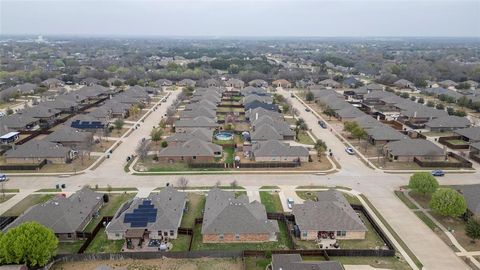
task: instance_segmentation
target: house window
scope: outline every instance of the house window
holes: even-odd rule
[[[168,236],[168,231],[165,231],[164,234],[164,236]]]
[[[170,236],[174,236],[174,230],[170,230]]]
[[[198,157],[194,156],[192,158],[193,160],[197,160],[195,159]]]
[[[337,236],[346,236],[346,231],[337,231]]]
[[[119,233],[115,233],[115,237],[120,237],[120,234]]]
[[[308,232],[307,231],[303,231],[303,236],[306,237],[308,236]]]
[[[158,236],[162,236],[162,231],[158,231]]]
[[[220,234],[219,236],[219,240],[223,241],[224,239],[224,234]]]
[[[240,234],[235,234],[235,240],[240,240]]]
[[[72,238],[72,234],[70,233],[68,233],[67,236],[67,238]]]

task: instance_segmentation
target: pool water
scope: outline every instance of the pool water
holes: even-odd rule
[[[225,141],[232,140],[234,136],[232,133],[226,132],[218,132],[215,136],[216,139],[221,141]]]

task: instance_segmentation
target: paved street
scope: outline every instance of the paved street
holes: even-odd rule
[[[456,269],[468,269],[461,259],[398,199],[393,192],[400,186],[407,184],[410,174],[386,174],[379,170],[374,170],[369,168],[355,156],[350,156],[344,152],[345,145],[328,129],[322,129],[317,123],[318,119],[310,112],[306,112],[302,104],[297,99],[291,99],[293,104],[299,111],[301,116],[307,123],[316,137],[324,140],[342,166],[341,170],[337,173],[325,175],[305,174],[286,174],[192,175],[187,176],[190,186],[211,186],[220,181],[221,185],[227,185],[235,180],[249,191],[258,190],[258,186],[269,185],[276,185],[281,187],[281,197],[293,195],[295,187],[299,185],[338,185],[350,187],[364,194],[372,203],[424,265],[426,269],[445,270]],[[5,211],[25,196],[40,188],[51,188],[58,183],[67,183],[67,191],[74,191],[87,184],[93,186],[105,187],[109,184],[113,187],[138,187],[143,195],[157,187],[163,186],[167,183],[175,183],[179,176],[171,175],[136,175],[128,174],[124,170],[126,156],[133,154],[139,140],[148,136],[152,127],[158,124],[166,109],[178,93],[176,92],[145,120],[137,130],[124,139],[122,144],[114,151],[113,155],[94,170],[79,175],[62,178],[54,176],[41,176],[28,177],[12,176],[10,180],[5,184],[5,188],[19,188],[21,192],[5,203],[0,204],[0,214]],[[480,183],[480,177],[479,173],[471,174],[456,174],[450,173],[439,179],[440,183],[447,185]],[[287,98],[291,98],[289,94],[284,91],[279,92]],[[286,198],[282,198],[282,205]]]

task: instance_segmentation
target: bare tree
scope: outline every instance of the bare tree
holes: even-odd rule
[[[181,188],[183,190],[185,190],[187,188],[189,181],[186,177],[182,177],[178,178],[177,182],[177,186]]]
[[[143,160],[147,157],[149,149],[149,144],[147,140],[141,139],[143,140],[140,140],[136,149],[136,153],[139,157],[142,161]]]
[[[238,187],[238,183],[237,180],[233,180],[230,184],[230,186],[235,188]]]
[[[221,186],[221,182],[219,181],[218,181],[215,183],[215,187],[220,187]]]

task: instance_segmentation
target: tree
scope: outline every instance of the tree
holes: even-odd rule
[[[413,174],[410,178],[409,184],[409,188],[413,190],[423,194],[423,195],[430,194],[434,193],[438,188],[439,186],[438,182],[435,177],[433,177],[430,173],[426,172],[418,172]]]
[[[458,217],[466,212],[467,206],[464,197],[452,188],[438,188],[433,194],[429,205],[432,210],[437,213],[444,216]]]
[[[334,116],[335,116],[335,110],[334,110],[330,108],[326,108],[328,109],[324,110],[324,114],[328,116],[330,118]]]
[[[465,96],[460,97],[457,101],[457,105],[458,105],[463,108],[464,107],[466,107],[469,103],[469,99]]]
[[[290,111],[290,106],[287,104],[283,104],[282,107],[282,111],[285,115],[286,114]]]
[[[124,124],[124,120],[120,118],[116,119],[114,122],[114,126],[116,130],[117,128],[117,131],[119,131],[123,128]]]
[[[7,108],[6,113],[8,115],[10,115],[14,113],[13,109],[9,108]]]
[[[167,141],[162,141],[161,146],[163,148],[169,147],[168,146],[168,145]]]
[[[314,147],[317,152],[317,156],[318,156],[320,160],[320,158],[322,154],[323,153],[327,150],[327,146],[326,144],[323,140],[319,139],[315,142],[315,143]]]
[[[436,104],[432,101],[431,100],[427,101],[427,102],[426,106],[430,107],[434,107],[435,105]]]
[[[467,115],[465,111],[461,110],[456,110],[454,114],[455,115],[461,117],[465,117]]]
[[[400,95],[400,97],[405,98],[403,99],[408,99],[410,95],[408,93],[404,92],[403,91]]]
[[[476,242],[474,241],[480,239],[480,223],[475,218],[471,217],[467,222],[466,224],[465,231],[467,236],[471,238],[473,244],[474,243]]]
[[[133,105],[135,106],[130,107],[128,111],[129,111],[129,115],[134,116],[132,117],[136,117],[139,114],[141,110],[139,106],[137,105]]]
[[[163,131],[163,130],[159,128],[155,128],[151,130],[150,135],[152,141],[158,144],[158,142],[162,139]]]
[[[442,103],[438,103],[436,106],[436,109],[440,110],[444,110],[445,108],[445,107]]]
[[[455,113],[455,112],[454,108],[450,107],[447,107],[447,111],[448,115],[454,115]]]
[[[309,91],[306,93],[306,101],[310,102],[314,100],[314,96],[313,92]]]
[[[358,126],[357,127],[353,129],[351,133],[353,138],[360,140],[366,138],[367,134],[367,132],[362,128]]]
[[[238,183],[237,180],[233,180],[230,184],[230,186],[234,188],[238,187]]]
[[[410,96],[410,100],[412,101],[416,101],[417,97],[416,99],[416,96],[412,96],[414,95]]]
[[[148,140],[140,140],[138,144],[136,149],[136,153],[139,157],[142,161],[143,160],[147,157],[149,149],[149,145],[147,141]]]
[[[424,104],[424,98],[420,97],[417,102],[420,104]]]
[[[182,177],[178,178],[177,182],[177,186],[181,188],[183,190],[185,190],[187,188],[189,181],[186,177]]]
[[[52,230],[36,222],[26,222],[7,231],[8,232],[0,237],[0,258],[2,263],[11,264],[18,264],[25,263],[31,266],[45,266],[55,253],[58,245],[58,240]]]

